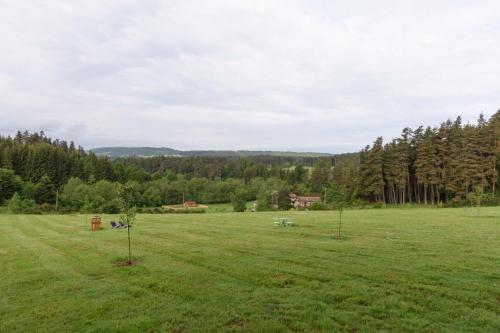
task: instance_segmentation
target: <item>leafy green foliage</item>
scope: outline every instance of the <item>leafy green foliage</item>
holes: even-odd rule
[[[22,199],[20,195],[16,192],[8,202],[8,210],[12,213],[38,213],[39,211],[35,209],[35,201],[31,199]]]
[[[349,206],[349,200],[347,192],[345,188],[335,182],[331,182],[327,190],[327,202],[331,205],[333,209],[344,209]]]
[[[283,181],[279,179],[275,178],[271,178],[258,184],[258,192],[256,196],[257,208],[258,211],[275,210],[281,209],[282,210],[288,210],[291,206],[290,200],[288,196],[290,192],[290,187]]]
[[[12,197],[16,192],[20,192],[23,188],[23,184],[21,178],[15,174],[13,170],[6,169],[4,168],[0,168],[0,205],[4,203],[4,202]]]
[[[500,160],[499,146],[500,136],[500,111],[497,111],[488,122],[481,113],[476,125],[462,123],[460,116],[453,122],[449,120],[441,123],[439,127],[420,127],[414,130],[408,128],[404,129],[400,137],[384,145],[381,136],[371,146],[367,146],[360,154],[360,193],[363,199],[393,204],[418,203],[437,205],[450,204],[465,204],[468,199],[467,193],[473,192],[477,186],[481,186],[485,192],[493,196],[497,195],[498,172]]]
[[[22,213],[23,211],[22,200],[19,194],[16,192],[9,201],[8,204],[8,208],[10,212],[15,213]]]
[[[315,164],[311,176],[311,190],[315,192],[322,192],[326,184],[331,180],[332,176],[332,168],[331,159],[318,159]]]
[[[474,191],[467,194],[467,198],[470,203],[475,205],[477,210],[477,214],[479,217],[480,208],[483,202],[487,199],[487,195],[484,193],[484,189],[480,186],[478,184],[474,190]]]
[[[54,204],[56,200],[56,189],[54,185],[48,176],[44,175],[36,185],[34,195],[36,202],[40,204],[45,203]]]
[[[131,241],[130,232],[136,220],[136,209],[135,202],[136,190],[132,184],[127,184],[121,187],[120,192],[120,200],[122,208],[122,214],[120,215],[120,219],[123,224],[126,225],[128,238],[128,263],[132,265]]]
[[[373,206],[416,204],[429,204],[443,206],[463,205],[470,201],[467,195],[480,185],[485,195],[482,204],[498,204],[498,183],[500,156],[500,110],[488,120],[481,115],[475,125],[463,123],[459,116],[454,122],[449,120],[436,127],[404,128],[400,137],[386,143],[381,136],[358,154],[307,156],[265,155],[197,156],[181,157],[123,158],[112,160],[89,153],[71,143],[45,137],[44,133],[19,133],[13,138],[0,136],[0,206],[16,192],[24,199],[34,200],[44,210],[54,206],[57,192],[61,194],[59,207],[66,211],[118,212],[119,190],[127,183],[133,190],[133,205],[143,208],[177,204],[189,199],[204,204],[228,203],[232,201],[231,194],[241,189],[246,192],[248,200],[257,200],[257,210],[290,209],[288,194],[292,191],[301,195],[320,194],[330,208],[338,201],[331,198],[337,185],[341,187],[349,204],[361,202],[380,202]]]
[[[240,189],[235,192],[231,194],[231,202],[233,209],[234,212],[242,212],[246,210],[247,196],[247,195],[246,191]]]
[[[322,202],[312,202],[308,208],[310,210],[326,210],[328,209],[327,205],[326,205]]]
[[[335,183],[331,183],[329,194],[329,198],[331,201],[332,207],[337,210],[338,210],[339,214],[339,221],[338,226],[337,239],[341,239],[342,215],[345,208],[348,207],[349,203],[348,197],[345,188]]]

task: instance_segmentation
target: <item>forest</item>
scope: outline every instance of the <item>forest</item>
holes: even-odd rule
[[[56,210],[61,212],[80,211],[115,213],[120,211],[120,191],[125,186],[134,193],[134,205],[144,210],[168,204],[179,204],[185,199],[207,204],[231,202],[236,210],[244,210],[246,201],[257,200],[257,210],[290,209],[288,194],[294,192],[303,195],[318,194],[324,200],[313,209],[330,209],[339,199],[351,206],[368,206],[417,204],[428,205],[453,206],[466,205],[479,198],[484,204],[498,204],[498,177],[500,157],[500,110],[489,119],[481,115],[475,124],[463,124],[461,118],[446,121],[435,127],[404,128],[399,137],[385,143],[381,136],[360,152],[317,157],[269,155],[247,156],[132,157],[112,159],[89,152],[71,142],[47,137],[43,132],[19,132],[14,136],[0,136],[0,205],[8,206],[11,212],[37,213]]]

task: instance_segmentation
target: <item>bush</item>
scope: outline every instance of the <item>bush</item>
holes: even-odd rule
[[[236,192],[231,194],[231,203],[233,207],[233,211],[236,212],[244,212],[246,209],[246,201],[247,195],[245,191],[241,190],[237,190]]]
[[[326,210],[329,208],[322,202],[312,202],[308,208],[310,210]]]
[[[151,214],[162,214],[167,212],[163,209],[164,208],[159,207],[138,207],[136,212],[138,213]]]
[[[102,209],[103,213],[110,214],[115,214],[120,213],[120,211],[121,203],[119,199],[113,199],[107,202],[102,205]]]
[[[355,207],[363,208],[368,205],[368,202],[358,198],[357,198],[352,201],[352,206]]]
[[[14,171],[9,169],[0,168],[0,205],[4,203],[4,201],[9,199],[16,193],[22,190],[23,186],[23,182],[19,176],[15,175]]]
[[[257,211],[264,211],[271,210],[272,207],[271,202],[271,196],[270,191],[265,188],[261,188],[257,194],[256,203],[256,207]]]
[[[55,206],[48,203],[39,204],[37,208],[42,212],[50,212],[55,210]]]
[[[371,207],[371,208],[375,209],[379,209],[387,207],[385,206],[387,205],[383,202],[376,202],[372,204]]]
[[[8,206],[8,210],[12,213],[18,214],[16,213],[22,213],[23,209],[22,205],[22,201],[18,193],[16,191],[10,200],[9,199]]]
[[[36,214],[40,213],[40,212],[34,200],[32,199],[24,199],[22,203],[23,211],[24,213],[31,214]]]
[[[206,209],[202,208],[186,208],[182,209],[168,208],[164,208],[165,213],[173,213],[184,214],[188,214],[195,213],[193,214],[202,213],[206,213]]]
[[[486,206],[496,206],[500,205],[500,196],[495,196],[492,194],[486,194],[484,199],[483,201],[483,205]]]
[[[8,210],[13,213],[39,214],[41,211],[36,205],[34,200],[30,199],[26,199],[22,200],[17,191],[9,201],[8,206]]]

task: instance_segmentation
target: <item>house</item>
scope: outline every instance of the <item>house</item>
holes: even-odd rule
[[[308,196],[299,196],[299,195],[295,193],[291,193],[290,192],[289,197],[293,206],[297,208],[307,208],[314,202],[321,202],[321,198],[319,195],[315,194],[311,194]]]
[[[198,207],[198,205],[196,201],[185,201],[183,204],[184,207],[187,208],[193,208]]]

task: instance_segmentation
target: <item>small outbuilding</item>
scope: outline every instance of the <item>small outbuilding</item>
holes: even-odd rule
[[[198,205],[196,201],[185,201],[183,204],[184,207],[187,208],[193,208],[198,207]]]
[[[307,208],[314,202],[321,202],[321,197],[318,195],[312,194],[308,196],[299,196],[299,195],[295,193],[291,193],[290,192],[289,197],[293,206],[297,208]]]

